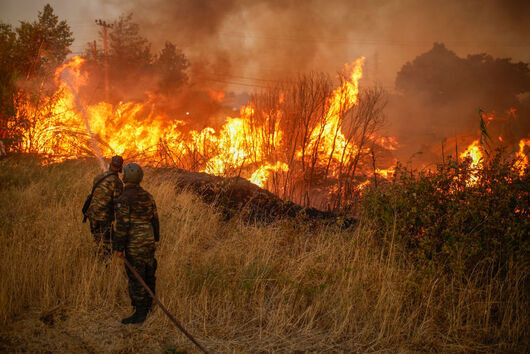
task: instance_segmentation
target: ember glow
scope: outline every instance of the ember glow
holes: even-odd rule
[[[395,167],[391,167],[387,169],[382,169],[378,168],[376,169],[376,173],[384,178],[388,178],[387,179],[393,176],[395,172]]]
[[[526,149],[530,148],[530,139],[521,139],[518,146],[519,146],[519,151],[515,153],[517,159],[515,163],[515,167],[519,172],[520,176],[523,176],[528,168],[528,157],[526,153],[525,154],[525,149]]]

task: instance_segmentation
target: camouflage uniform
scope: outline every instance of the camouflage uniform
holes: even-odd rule
[[[105,178],[98,185],[94,191],[92,199],[87,214],[90,221],[90,228],[95,240],[98,244],[103,240],[103,247],[105,252],[110,252],[111,247],[112,229],[112,224],[114,220],[114,208],[115,202],[121,194],[123,190],[123,184],[119,177],[117,171],[109,171],[99,174],[94,178],[93,185],[102,178]]]
[[[157,267],[157,262],[155,258],[155,242],[158,242],[158,231],[159,223],[155,201],[152,196],[139,185],[126,183],[123,194],[118,199],[116,205],[116,230],[113,240],[114,249],[121,252],[125,251],[126,258],[144,280],[151,290],[155,292],[156,281],[155,274]],[[135,308],[150,309],[152,304],[152,298],[126,266],[128,278],[128,288],[132,304]]]

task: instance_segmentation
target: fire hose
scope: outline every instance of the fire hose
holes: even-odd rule
[[[189,333],[184,328],[169,312],[166,308],[145,282],[142,278],[137,272],[136,270],[129,262],[125,257],[121,257],[123,258],[125,264],[137,279],[147,291],[168,317],[182,333],[184,333],[203,353],[208,353],[208,351],[196,341],[194,337]]]

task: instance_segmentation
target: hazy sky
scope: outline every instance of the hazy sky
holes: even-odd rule
[[[143,34],[152,42],[155,52],[167,40],[172,41],[192,59],[209,62],[222,73],[225,80],[234,84],[232,88],[247,90],[273,79],[309,70],[337,72],[345,63],[366,55],[365,80],[378,82],[387,88],[393,87],[396,74],[404,63],[431,48],[433,42],[443,42],[460,56],[484,52],[500,57],[511,57],[515,60],[530,62],[530,1],[492,0],[454,0],[438,1],[416,0],[387,1],[291,0],[225,0],[209,1],[187,0],[109,0],[0,0],[0,21],[17,25],[19,20],[33,20],[46,3],[50,3],[59,17],[66,20],[73,30],[75,39],[72,49],[74,53],[81,53],[86,43],[96,38],[98,29],[94,22],[97,18],[113,20],[123,13],[133,12],[135,21],[140,22]]]

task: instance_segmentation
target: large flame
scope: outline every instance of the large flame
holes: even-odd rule
[[[270,151],[281,151],[287,141],[280,127],[281,116],[267,117],[261,127],[250,124],[255,109],[248,104],[240,110],[240,117],[227,118],[225,124],[217,131],[209,126],[200,131],[187,129],[185,121],[158,114],[156,109],[157,97],[151,93],[145,102],[120,102],[116,104],[101,102],[84,106],[88,116],[88,130],[85,125],[76,104],[76,96],[89,79],[81,69],[86,59],[75,57],[56,71],[56,81],[59,88],[56,101],[49,105],[50,110],[44,119],[38,119],[30,132],[24,139],[24,149],[49,156],[56,161],[94,155],[89,143],[91,138],[89,131],[94,132],[92,139],[96,141],[104,156],[120,154],[127,158],[160,156],[176,164],[213,174],[242,174],[260,186],[264,186],[273,172],[288,172],[289,165]],[[345,155],[351,155],[358,148],[346,138],[341,128],[343,113],[358,103],[359,88],[364,58],[360,58],[345,69],[346,78],[328,99],[328,109],[324,120],[312,130],[305,151],[315,150],[320,159],[318,165],[331,165],[330,172],[334,174],[334,165]],[[20,114],[31,115],[44,114],[29,106],[19,106]],[[224,93],[211,90],[207,92],[216,101],[222,101]],[[299,159],[303,153],[299,146],[295,154]],[[280,94],[280,104],[283,98]]]
[[[347,141],[341,128],[341,119],[342,113],[354,106],[358,101],[359,85],[359,81],[362,77],[362,68],[365,58],[363,57],[356,60],[353,64],[353,68],[348,65],[345,66],[345,72],[351,72],[348,79],[343,81],[341,85],[334,91],[329,101],[329,107],[324,124],[320,124],[313,130],[310,138],[309,145],[305,150],[311,151],[318,143],[318,148],[322,155],[331,157],[336,162],[340,161],[343,155],[350,155],[356,151],[357,147]],[[303,150],[297,150],[297,156],[302,156]]]
[[[467,148],[464,152],[459,155],[461,159],[470,159],[470,165],[469,165],[471,172],[468,180],[466,181],[467,185],[472,186],[476,184],[478,180],[478,170],[482,168],[483,153],[480,145],[479,140],[474,140]]]
[[[251,182],[262,187],[265,186],[272,173],[279,171],[288,172],[289,168],[287,164],[283,162],[277,161],[275,165],[270,165],[272,164],[267,163],[258,168],[252,175],[249,179]]]
[[[479,143],[479,140],[475,140],[470,144],[464,152],[460,154],[460,158],[462,159],[466,159],[466,158],[471,160],[470,164],[470,168],[475,169],[480,168],[482,165],[482,161],[483,155],[482,150]]]

